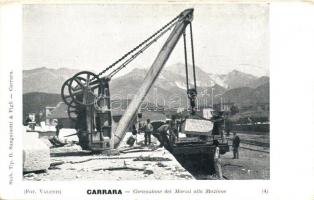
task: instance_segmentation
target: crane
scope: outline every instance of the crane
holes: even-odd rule
[[[183,35],[186,77],[187,95],[189,99],[191,108],[191,115],[195,115],[197,94],[195,68],[193,40],[192,26],[193,14],[194,9],[190,8],[185,10],[137,46],[125,54],[120,58],[97,75],[88,71],[83,71],[76,74],[72,77],[65,81],[61,89],[62,100],[68,105],[68,114],[70,118],[76,121],[76,127],[81,147],[95,151],[101,151],[118,148],[127,131],[127,129],[139,110],[141,104],[163,68],[182,35]],[[114,75],[124,68],[138,56],[142,53],[167,32],[172,30],[146,75],[140,87],[119,122],[116,128],[113,127],[113,122],[111,114],[110,97],[110,81]],[[189,84],[188,72],[186,27],[189,27],[191,49],[192,65],[194,84]]]

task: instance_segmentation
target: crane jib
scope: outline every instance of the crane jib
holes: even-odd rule
[[[147,94],[149,90],[155,81],[162,69],[171,54],[179,39],[184,32],[188,24],[190,24],[193,17],[193,9],[189,9],[181,12],[181,17],[182,21],[178,22],[170,34],[167,40],[158,54],[156,58],[145,77],[141,86],[132,100],[130,104],[127,108],[124,114],[119,122],[118,126],[114,134],[115,135],[114,146],[118,147],[121,141],[125,134],[130,122],[137,112],[140,106]]]
[[[190,25],[190,30],[192,54],[192,59],[194,83],[194,88],[189,88],[189,83],[187,78],[187,91],[193,113],[195,105],[196,91],[194,56],[191,22],[193,18],[193,9],[186,9],[168,23],[130,51],[125,54],[120,58],[104,70],[98,74],[87,71],[82,71],[65,81],[61,89],[62,100],[68,105],[68,117],[77,123],[75,126],[78,131],[79,142],[82,147],[96,151],[101,151],[107,149],[112,149],[118,147],[126,132],[129,125],[134,118],[140,106],[168,59],[181,36],[184,35],[184,46],[186,66],[187,66],[187,59],[185,31],[187,26]],[[109,83],[112,77],[125,67],[139,55],[141,54],[166,33],[172,30],[165,43],[155,59],[144,79],[142,84],[121,118],[113,136],[110,98]],[[114,69],[114,66],[122,62],[120,66]],[[105,72],[110,72],[105,76],[100,78]],[[188,76],[188,70],[186,75]],[[107,139],[109,136],[110,140]]]

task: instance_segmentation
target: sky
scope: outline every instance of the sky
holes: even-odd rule
[[[70,68],[100,72],[128,51],[136,46],[172,19],[186,8],[194,8],[193,31],[195,60],[195,64],[206,72],[222,74],[227,73],[235,69],[258,76],[269,75],[269,9],[268,4],[199,4],[195,5],[181,4],[86,4],[64,5],[58,4],[42,5],[31,4],[33,5],[24,5],[23,14],[23,69],[32,69],[41,67],[54,68]],[[122,75],[136,68],[149,68],[160,50],[168,35],[165,35],[141,55],[118,74]],[[167,68],[176,63],[184,63],[183,39],[181,38],[165,66]]]

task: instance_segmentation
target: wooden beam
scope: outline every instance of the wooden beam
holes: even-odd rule
[[[160,51],[145,77],[143,82],[141,86],[129,105],[121,119],[115,132],[115,136],[114,145],[116,149],[125,135],[127,129],[132,119],[137,112],[141,104],[144,100],[147,94],[157,78],[169,57],[188,24],[192,20],[193,14],[193,9],[187,9],[181,13],[181,17],[180,17],[178,22],[172,31],[170,35]]]

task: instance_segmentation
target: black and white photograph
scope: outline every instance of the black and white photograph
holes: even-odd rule
[[[0,161],[0,199],[10,200],[113,199],[143,199],[158,200],[162,199],[269,200],[313,200],[314,168],[314,68],[314,4],[309,2],[239,1],[189,0],[185,1],[101,0],[48,0],[26,0],[22,1],[0,0]]]
[[[269,69],[269,3],[246,4],[136,4],[23,4],[23,46],[22,53],[23,114],[23,180],[28,181],[137,180],[270,180],[270,109],[269,90],[270,86]]]
[[[165,5],[90,5],[86,4],[70,5],[46,5],[32,4],[23,6],[23,123],[25,127],[23,138],[23,166],[24,180],[52,181],[57,180],[206,180],[230,180],[269,179],[269,152],[269,47],[269,5],[265,4],[255,4]]]

